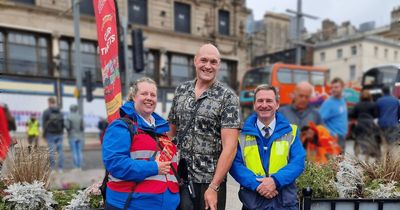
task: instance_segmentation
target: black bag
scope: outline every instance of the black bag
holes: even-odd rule
[[[63,115],[60,111],[61,110],[51,110],[49,117],[46,123],[46,128],[45,126],[46,133],[55,133],[60,134],[58,133],[63,133],[64,125],[63,120],[64,122]]]
[[[106,195],[107,183],[109,180],[109,173],[106,169],[105,174],[105,175],[103,179],[102,184],[99,188],[100,191],[103,198],[103,202],[105,206],[106,204]],[[136,133],[136,129],[134,129],[134,126],[130,119],[129,119],[125,117],[121,117],[123,118],[119,118],[119,120],[122,120],[127,126],[130,133],[131,140],[133,140],[133,138]],[[105,128],[103,133],[101,137],[101,142],[103,142],[103,139],[106,128]],[[130,197],[130,194],[128,197],[127,203],[129,204],[131,195]],[[125,205],[126,207],[128,206],[126,205]],[[125,207],[124,209],[126,209]]]

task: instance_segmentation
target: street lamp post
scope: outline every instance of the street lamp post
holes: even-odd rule
[[[52,63],[55,79],[56,77],[56,98],[58,107],[62,107],[62,99],[61,82],[60,64],[60,57],[57,53],[57,55],[53,57],[53,61]]]

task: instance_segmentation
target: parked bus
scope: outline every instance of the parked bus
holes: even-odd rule
[[[252,107],[254,94],[253,91],[259,84],[267,84],[279,88],[280,96],[280,105],[286,105],[292,103],[292,94],[297,83],[303,81],[307,81],[314,85],[316,93],[326,93],[326,86],[328,82],[329,71],[327,68],[307,66],[302,66],[289,64],[277,63],[270,66],[258,67],[248,70],[245,74],[241,83],[240,93],[240,100],[243,116],[246,117],[252,112]]]
[[[400,99],[400,64],[398,65],[385,65],[374,67],[368,70],[363,74],[362,81],[362,88],[369,90],[374,100],[378,99],[382,94],[382,86],[386,86],[390,87],[392,94]]]

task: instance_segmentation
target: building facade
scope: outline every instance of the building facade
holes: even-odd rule
[[[118,0],[118,8],[121,20],[127,22],[129,36],[132,29],[143,29],[145,56],[145,70],[140,73],[133,73],[133,80],[145,75],[154,79],[159,86],[162,105],[157,107],[157,111],[167,114],[169,105],[173,95],[173,90],[180,82],[193,79],[195,75],[193,64],[194,55],[201,45],[209,42],[214,44],[219,48],[221,55],[221,67],[219,75],[219,79],[235,89],[239,79],[246,67],[246,52],[244,38],[244,28],[249,11],[245,6],[245,0],[223,0],[219,1],[203,0]],[[74,30],[71,0],[2,0],[0,6],[0,87],[2,91],[0,102],[7,102],[15,115],[23,115],[20,126],[29,113],[36,113],[40,116],[41,111],[47,107],[47,97],[58,95],[64,111],[68,110],[69,105],[77,102],[74,96],[76,74],[74,68]],[[80,0],[80,25],[82,72],[91,71],[97,87],[94,93],[95,98],[92,102],[84,104],[85,119],[93,117],[91,126],[95,127],[96,120],[105,113],[99,56],[97,45],[97,35],[92,0]],[[131,37],[126,39],[129,48],[127,58],[128,70],[132,71]],[[32,102],[29,107],[20,102],[22,97],[29,98]],[[125,72],[121,72],[123,82]]]
[[[269,55],[273,54],[277,52],[285,54],[284,51],[294,47],[289,37],[290,31],[291,19],[289,15],[271,12],[266,12],[263,19],[255,22],[255,26],[253,30],[248,34],[247,38],[249,47],[249,58],[252,62],[252,66],[261,64],[259,60]],[[266,64],[266,61],[263,61],[262,64]]]
[[[398,63],[400,62],[400,42],[393,40],[371,35],[359,34],[323,42],[319,42],[315,44],[314,53],[314,66],[323,66],[330,69],[330,78],[339,77],[348,82],[353,82],[360,85],[362,73],[372,67],[380,65]]]

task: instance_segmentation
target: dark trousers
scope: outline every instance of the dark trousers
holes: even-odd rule
[[[205,208],[204,194],[205,192],[208,188],[209,184],[205,183],[194,183],[193,185],[196,198],[192,200],[189,195],[186,189],[181,189],[180,194],[181,192],[181,199],[180,208],[177,208],[181,210],[186,210],[190,209],[195,210],[204,210]],[[222,182],[220,186],[220,189],[218,193],[217,210],[225,210],[226,202],[226,182]]]
[[[106,210],[123,210],[121,209],[120,209],[107,203],[106,202],[105,209]]]

